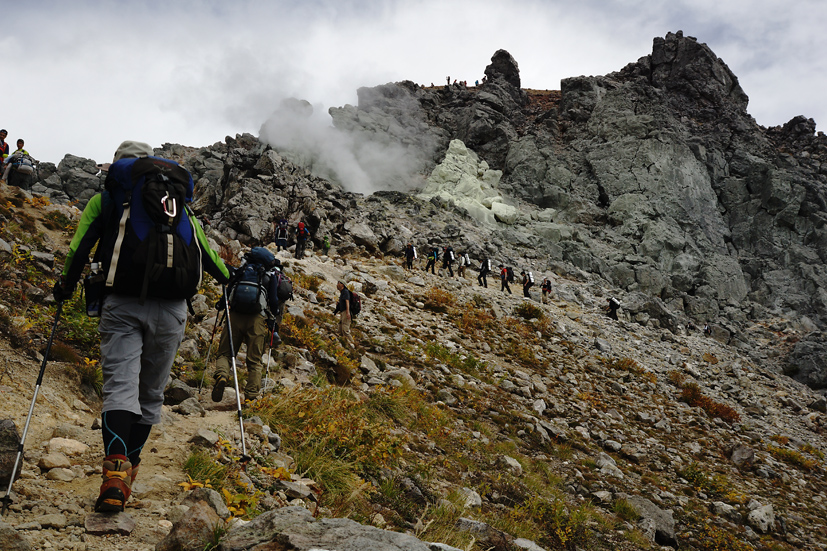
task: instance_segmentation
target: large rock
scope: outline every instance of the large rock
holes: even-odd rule
[[[61,189],[57,190],[66,194],[70,199],[75,201],[83,207],[90,198],[103,189],[103,179],[100,175],[100,170],[97,166],[96,161],[67,154],[59,164],[56,172],[60,180]]]
[[[750,525],[761,533],[769,533],[774,529],[775,517],[772,504],[768,504],[768,505],[757,507],[750,512],[747,519]]]
[[[279,509],[268,511],[246,524],[232,528],[221,540],[217,550],[222,551],[233,551],[256,548],[265,548],[268,543],[275,548],[291,549],[297,551],[309,551],[313,549],[335,549],[339,551],[429,551],[430,547],[425,543],[410,535],[382,530],[374,527],[361,525],[349,519],[336,518],[324,519],[315,519],[308,510],[298,507],[286,507]]]
[[[519,68],[515,59],[505,50],[500,49],[491,57],[491,64],[487,66],[484,73],[491,80],[501,78],[514,87],[518,89],[521,87],[521,83],[519,73]]]
[[[513,223],[516,219],[516,209],[505,204],[502,196],[496,188],[503,172],[490,169],[485,161],[480,161],[478,156],[459,140],[452,140],[442,163],[435,167],[419,197],[427,200],[438,198],[446,203],[465,210],[472,218],[485,225],[496,227],[498,221]]]
[[[223,522],[212,508],[206,502],[198,501],[173,526],[169,534],[155,546],[156,551],[202,551],[208,544],[212,543],[216,528],[221,526]]]
[[[629,313],[632,318],[640,321],[644,319],[640,314],[646,314],[646,320],[651,319],[655,319],[659,321],[660,326],[668,329],[674,333],[677,333],[679,329],[679,321],[676,315],[666,307],[666,305],[658,298],[652,297],[640,292],[636,292],[627,294],[621,301],[621,309]]]
[[[631,504],[641,517],[639,524],[646,535],[653,541],[660,545],[667,546],[677,547],[675,524],[672,511],[661,509],[651,501],[640,496],[625,496],[625,499]]]
[[[787,360],[788,366],[786,372],[795,379],[815,389],[827,388],[827,345],[824,332],[815,332],[808,335],[795,345]]]
[[[0,485],[7,486],[9,482],[16,458],[20,441],[20,437],[15,424],[12,420],[8,419],[0,420]]]

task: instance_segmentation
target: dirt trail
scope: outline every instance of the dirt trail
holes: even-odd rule
[[[182,467],[189,453],[188,439],[200,428],[207,428],[237,438],[238,428],[235,412],[207,411],[205,417],[179,415],[164,405],[163,423],[154,427],[142,458],[141,471],[126,511],[137,524],[130,536],[96,536],[85,533],[84,520],[91,513],[100,483],[100,463],[103,455],[100,431],[90,429],[100,413],[100,400],[91,392],[82,390],[66,363],[49,362],[26,440],[21,476],[13,486],[14,504],[2,520],[13,526],[31,542],[33,549],[110,550],[149,550],[168,533],[171,524],[169,519],[184,489],[177,484],[187,480]],[[21,434],[41,363],[10,348],[7,341],[0,341],[0,418],[13,419]],[[54,435],[84,443],[89,448],[78,455],[69,455],[72,481],[48,480],[37,464],[48,451],[46,446]],[[200,398],[205,406],[210,399],[206,388]]]

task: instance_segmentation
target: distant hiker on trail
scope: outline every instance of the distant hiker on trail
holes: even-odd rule
[[[487,275],[491,269],[491,263],[490,259],[486,258],[481,262],[479,269],[478,281],[481,286],[487,287]]]
[[[229,332],[226,323],[221,334],[215,363],[214,382],[211,397],[214,402],[222,402],[225,388],[230,380],[231,352],[238,353],[243,342],[247,347],[246,357],[247,379],[244,391],[247,402],[256,399],[261,389],[262,359],[268,341],[278,345],[281,341],[277,331],[283,317],[284,301],[292,296],[292,284],[288,295],[280,294],[280,285],[286,278],[280,271],[280,261],[266,248],[254,247],[245,256],[241,266],[234,273],[227,291],[229,302]],[[219,313],[225,311],[224,298],[215,306]],[[230,346],[229,333],[232,334],[232,350]],[[268,339],[272,332],[272,341]]]
[[[306,243],[310,233],[308,229],[303,222],[299,222],[296,229],[296,240],[295,259],[302,259],[304,258]]]
[[[618,315],[617,313],[620,306],[620,301],[612,296],[607,299],[608,304],[607,308],[608,314],[607,314],[611,319],[618,320]]]
[[[427,256],[427,263],[425,268],[426,274],[430,268],[432,274],[436,275],[435,272],[435,264],[439,257],[439,252],[436,247],[432,247]]]
[[[5,141],[8,134],[7,129],[0,129],[0,162],[3,162],[9,155],[9,145]]]
[[[17,139],[17,150],[3,160],[5,167],[0,183],[6,183],[9,179],[11,170],[15,170],[14,176],[20,176],[20,178],[14,178],[15,181],[9,183],[28,189],[36,162],[24,148],[24,139]]]
[[[328,255],[331,245],[330,237],[329,235],[325,235],[322,245],[322,252],[324,256]]]
[[[414,261],[417,257],[417,253],[415,247],[411,243],[407,243],[405,251],[405,265],[407,270],[412,270]]]
[[[527,298],[531,298],[530,289],[535,283],[533,273],[530,271],[526,272],[521,270],[523,290],[523,296]]]
[[[501,291],[505,292],[506,291],[510,294],[512,294],[508,281],[508,270],[503,266],[505,265],[501,264],[497,266],[500,268],[501,287]]]
[[[707,323],[705,323],[703,330],[703,334],[706,336],[711,336],[712,332],[710,325]]]
[[[340,314],[340,322],[339,326],[341,335],[344,339],[349,347],[353,347],[353,342],[350,330],[352,318],[351,317],[351,293],[343,281],[339,280],[336,288],[340,293],[334,314]]]
[[[288,234],[289,230],[288,221],[282,217],[278,222],[274,221],[274,240],[277,252],[287,249],[288,243]]]
[[[450,76],[447,76],[446,79],[446,85],[450,85],[451,83],[451,81]]]
[[[454,260],[454,252],[452,246],[448,246],[443,249],[443,259],[442,270],[448,270],[449,277],[453,278],[454,274],[452,268],[452,264]]]
[[[466,269],[470,264],[470,259],[467,253],[459,253],[459,265],[457,274],[459,278],[465,278]]]
[[[102,467],[103,484],[94,507],[96,512],[121,512],[128,499],[141,461],[141,452],[154,424],[160,423],[165,388],[177,350],[183,338],[187,319],[187,300],[197,293],[204,269],[223,284],[229,281],[229,272],[216,252],[211,249],[200,225],[186,204],[192,199],[193,179],[185,169],[173,161],[153,156],[153,149],[144,142],[125,141],[118,147],[104,184],[105,190],[91,198],[84,209],[68,251],[62,273],[53,290],[54,299],[60,303],[70,298],[94,247],[98,243],[93,260],[102,266],[99,281],[87,278],[84,284],[88,311],[91,297],[104,297],[98,326],[103,380],[102,430],[104,457]],[[136,251],[148,247],[157,249],[165,261],[142,262]],[[168,241],[172,241],[173,267],[166,267]],[[125,189],[144,200],[130,203]],[[167,225],[169,234],[156,230],[162,223]],[[179,263],[179,258],[190,258],[189,262]]]
[[[551,282],[548,278],[544,278],[541,287],[541,303],[545,304],[550,301],[551,295]]]

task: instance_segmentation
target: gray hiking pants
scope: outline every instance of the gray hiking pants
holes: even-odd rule
[[[147,298],[142,306],[139,298],[115,294],[106,297],[99,325],[103,378],[103,412],[114,410],[125,410],[141,415],[141,424],[156,424],[160,422],[160,413],[164,398],[163,394],[175,356],[183,338],[186,325],[187,314],[185,301]]]

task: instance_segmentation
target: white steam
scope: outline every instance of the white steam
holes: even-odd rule
[[[340,183],[346,190],[368,195],[380,190],[410,191],[422,186],[424,182],[422,171],[428,168],[425,154],[407,140],[407,144],[403,143],[402,137],[392,132],[393,123],[385,126],[382,131],[374,131],[356,124],[348,124],[347,130],[332,127],[330,116],[324,113],[322,105],[315,108],[307,101],[290,98],[282,101],[280,107],[260,128],[260,140],[270,145],[291,162],[309,169],[314,175]],[[347,106],[341,110],[356,112],[355,107]],[[358,120],[358,115],[353,115],[353,120]]]

